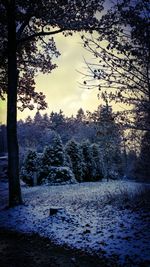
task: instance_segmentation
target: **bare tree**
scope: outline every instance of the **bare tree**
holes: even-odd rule
[[[109,99],[117,103],[122,103],[127,105],[127,109],[120,114],[120,118],[124,123],[125,126],[131,128],[150,131],[150,7],[148,1],[136,0],[135,1],[129,0],[120,0],[101,19],[101,23],[106,25],[106,29],[103,31],[99,30],[98,36],[93,34],[91,37],[83,36],[84,46],[93,56],[94,54],[95,61],[90,62],[86,62],[88,70],[85,76],[84,84],[89,88],[97,87],[100,91],[100,96],[102,91],[106,90],[109,95]]]

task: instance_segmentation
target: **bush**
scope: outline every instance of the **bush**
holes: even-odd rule
[[[53,166],[49,168],[49,174],[46,178],[45,180],[44,178],[44,182],[50,184],[50,185],[57,184],[65,184],[76,183],[76,180],[74,175],[70,168],[66,167],[57,167]]]
[[[109,175],[109,179],[114,180],[118,180],[119,178],[119,173],[116,171],[110,170]]]
[[[34,181],[33,176],[34,178],[34,173],[32,171],[28,171],[23,167],[22,166],[20,177],[23,181],[23,183],[24,181],[27,185],[32,186],[34,185]]]

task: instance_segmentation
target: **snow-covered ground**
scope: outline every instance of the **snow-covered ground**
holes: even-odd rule
[[[0,205],[0,227],[3,227],[29,233],[36,232],[43,236],[48,237],[58,244],[66,244],[72,247],[79,248],[108,257],[113,256],[121,263],[129,262],[132,266],[138,266],[138,263],[145,261],[150,264],[150,215],[147,209],[142,209],[134,207],[133,200],[135,196],[138,198],[142,187],[144,185],[132,182],[119,181],[117,182],[104,182],[76,184],[72,185],[54,186],[48,186],[44,185],[31,188],[22,187],[23,197],[25,201],[25,205],[9,209],[3,209],[6,202],[7,188],[7,183],[0,183],[0,192],[1,196]],[[54,206],[63,208],[55,215],[49,217],[49,209]],[[150,187],[147,184],[146,188]]]

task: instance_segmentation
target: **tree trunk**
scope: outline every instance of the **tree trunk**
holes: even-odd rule
[[[8,60],[8,81],[7,104],[7,131],[8,153],[8,167],[9,189],[9,206],[14,206],[18,205],[22,203],[20,183],[19,176],[19,154],[17,136],[17,82],[18,78],[17,65],[17,59],[16,52],[17,48],[16,43],[16,35],[15,12],[15,0],[10,0],[8,4]]]

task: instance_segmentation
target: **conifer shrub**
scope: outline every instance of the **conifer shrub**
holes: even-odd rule
[[[53,143],[51,155],[51,165],[54,166],[64,166],[65,164],[65,153],[64,149],[60,135],[56,134],[53,140]]]
[[[83,181],[93,181],[95,180],[96,172],[96,164],[94,160],[91,146],[89,141],[88,140],[84,140],[81,144],[81,148],[83,156],[84,169],[83,170]]]
[[[66,160],[65,157],[65,153],[61,138],[60,137],[58,134],[55,134],[52,145],[47,146],[44,148],[43,155],[41,158],[41,163],[39,167],[39,179],[38,177],[39,183],[42,183],[49,175],[52,166],[53,167],[61,167],[67,165],[65,164]]]
[[[52,157],[53,150],[52,146],[47,146],[45,147],[40,159],[38,169],[38,184],[41,184],[46,177],[47,177],[49,173],[49,169],[51,165],[52,160],[51,159],[51,155]]]
[[[20,177],[27,185],[32,186],[34,185],[34,174],[35,176],[38,170],[38,156],[36,152],[31,150],[29,150],[25,158],[24,163],[22,169],[21,167]]]
[[[43,182],[47,184],[53,185],[64,184],[76,183],[76,181],[75,177],[73,173],[69,167],[59,167],[54,166],[50,167],[48,176],[46,178]]]
[[[72,170],[74,174],[76,179],[78,182],[82,182],[83,178],[84,165],[82,152],[80,147],[79,143],[72,139],[73,140],[68,141],[68,143],[66,145],[66,152],[70,158],[71,163],[72,167]]]

